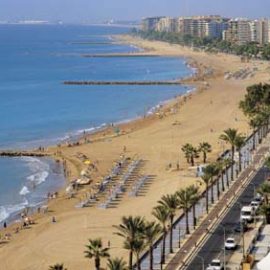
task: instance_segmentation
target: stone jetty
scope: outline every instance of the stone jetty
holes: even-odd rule
[[[3,157],[43,157],[50,156],[50,153],[46,152],[34,151],[16,151],[7,150],[3,151],[0,151],[0,156]]]
[[[64,81],[64,84],[67,85],[179,85],[183,83],[180,81]]]

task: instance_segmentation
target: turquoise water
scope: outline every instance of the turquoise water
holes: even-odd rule
[[[163,57],[127,58],[83,58],[82,54],[125,52],[140,50],[132,46],[117,44],[111,39],[111,35],[127,32],[127,29],[108,27],[80,26],[26,25],[0,25],[0,124],[1,128],[0,137],[0,148],[28,148],[53,144],[80,134],[84,130],[90,130],[107,123],[116,122],[137,117],[161,102],[172,98],[187,91],[187,87],[179,86],[72,86],[63,85],[64,80],[163,80],[189,76],[192,72],[185,65],[184,59]],[[52,161],[36,159],[27,160],[19,159],[0,159],[0,221],[8,215],[2,213],[9,207],[34,203],[41,201],[52,187],[63,184],[63,179],[60,167],[52,173]],[[92,42],[92,44],[83,44],[79,42]],[[33,190],[33,181],[37,184]]]

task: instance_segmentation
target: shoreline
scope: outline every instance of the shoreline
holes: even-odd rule
[[[83,199],[89,187],[82,188],[75,198],[69,199],[61,196],[49,202],[49,207],[53,212],[43,215],[37,216],[37,224],[30,229],[22,231],[13,237],[9,243],[1,247],[0,257],[5,268],[5,261],[9,261],[11,269],[45,270],[51,264],[57,261],[64,262],[66,267],[73,269],[83,269],[89,266],[89,262],[83,258],[84,245],[89,237],[102,237],[104,243],[110,240],[112,244],[111,254],[115,256],[127,258],[127,253],[122,247],[122,239],[114,235],[112,225],[118,225],[123,215],[141,215],[151,220],[151,209],[163,194],[170,193],[197,181],[193,173],[193,168],[189,168],[180,150],[182,144],[189,142],[196,145],[204,139],[213,145],[213,152],[209,155],[209,160],[215,160],[218,155],[227,146],[219,144],[218,137],[226,127],[238,128],[240,132],[249,134],[248,124],[238,107],[238,103],[245,93],[246,87],[252,83],[263,82],[269,80],[268,64],[257,61],[252,61],[248,64],[241,64],[239,57],[220,54],[214,55],[201,52],[194,52],[190,49],[155,41],[145,41],[128,37],[124,38],[126,42],[135,42],[139,47],[143,43],[148,49],[154,47],[155,53],[174,54],[179,54],[198,66],[199,76],[188,80],[190,85],[197,87],[195,91],[187,97],[179,97],[165,105],[158,113],[141,119],[119,125],[121,130],[120,136],[115,136],[113,128],[104,131],[100,131],[90,136],[91,143],[72,146],[51,147],[49,151],[59,154],[54,157],[65,159],[70,172],[69,179],[76,177],[86,165],[77,157],[77,153],[82,153],[97,166],[99,172],[92,172],[93,185],[106,175],[123,152],[123,147],[126,146],[125,156],[133,158],[139,158],[146,161],[140,173],[155,175],[155,179],[148,189],[146,195],[133,198],[124,197],[118,205],[114,208],[103,210],[96,207],[75,209],[74,205]],[[233,72],[245,66],[256,65],[259,69],[255,77],[245,80],[224,80],[224,72],[228,69]],[[208,70],[209,66],[213,68],[214,72],[210,77],[204,76],[203,70]],[[57,224],[51,224],[51,218],[54,214],[57,218]],[[180,162],[180,171],[175,170],[177,161]],[[36,254],[42,254],[42,264],[39,255],[33,257],[33,249]],[[171,169],[167,169],[169,164],[173,165]],[[197,159],[196,164],[202,162]],[[19,268],[22,264],[26,268]],[[14,258],[14,253],[19,254]],[[24,247],[20,246],[23,241]]]
[[[66,139],[58,141],[56,145],[47,145],[45,151],[39,151],[39,149],[31,148],[24,150],[17,150],[19,149],[11,150],[9,149],[0,151],[0,157],[5,157],[9,158],[16,157],[22,157],[49,158],[57,163],[61,161],[62,166],[64,165],[64,161],[62,157],[58,156],[54,151],[49,151],[56,148],[60,145],[67,144],[76,144],[81,141],[90,136],[99,136],[103,132],[108,132],[111,128],[110,123],[104,123],[99,126],[86,128],[71,132],[69,132],[75,134]],[[170,110],[178,101],[176,100],[187,97],[197,90],[192,85],[184,84],[180,85],[185,88],[185,92],[171,98],[161,101],[147,110],[143,115],[135,116],[129,119],[124,119],[113,123],[115,127],[119,127],[121,129],[122,126],[131,125],[138,121],[143,121],[149,117],[153,117],[157,113],[161,113],[164,111]],[[192,66],[185,57],[181,57],[183,60],[185,65],[190,71],[190,75],[182,78],[178,78],[177,81],[185,81],[191,79],[195,79],[197,75],[197,67]],[[138,50],[138,52],[151,52],[148,48],[139,47],[132,43],[123,43],[123,35],[112,36],[115,41],[119,44],[125,44]],[[19,214],[22,210],[19,211],[10,215],[10,217],[0,222],[2,224],[6,221],[12,229],[15,226],[18,219]],[[68,176],[65,176],[65,183],[62,188],[54,190],[62,195],[63,195],[70,182],[72,178]],[[32,214],[29,215],[30,218],[37,218],[36,212],[38,207],[29,207],[29,209]],[[49,203],[48,199],[44,199],[44,201],[39,204],[41,206]],[[166,55],[159,54],[156,56],[165,57]],[[100,138],[100,140],[106,140],[106,138]],[[92,142],[100,141],[98,139]],[[67,135],[63,135],[65,138]],[[179,56],[172,56],[175,57]]]

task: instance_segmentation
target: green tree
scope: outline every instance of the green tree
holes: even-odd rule
[[[220,139],[231,145],[231,155],[232,165],[233,163],[234,164],[235,146],[237,139],[239,135],[237,130],[229,128],[230,129],[225,130],[223,134],[220,137]],[[231,167],[231,179],[233,182],[234,178],[233,176],[234,170],[233,165]]]
[[[239,157],[239,174],[242,170],[242,155],[241,150],[244,145],[245,145],[246,141],[245,137],[240,135],[236,137],[235,143],[236,151],[238,151]]]
[[[204,173],[204,174],[201,178],[205,184],[206,188],[205,192],[206,204],[206,211],[208,215],[209,212],[209,187],[211,180],[211,176],[207,174]]]
[[[159,204],[167,208],[169,213],[170,221],[170,253],[173,253],[173,228],[174,218],[176,214],[176,212],[178,208],[179,202],[178,198],[176,194],[173,194],[169,195],[163,195],[160,201],[158,201]]]
[[[228,171],[230,167],[231,165],[232,167],[232,160],[229,158],[224,158],[223,160],[224,168],[226,176],[227,189],[228,187],[229,189],[229,178]]]
[[[199,187],[195,186],[196,185],[192,185],[187,188],[187,192],[190,193],[191,198],[191,202],[193,215],[193,225],[194,229],[195,229],[197,225],[196,208],[196,204],[198,201],[200,197]]]
[[[202,142],[204,143],[200,143],[199,148],[198,147],[199,152],[203,153],[203,163],[206,163],[207,159],[207,154],[212,152],[212,148],[210,144],[207,142]]]
[[[213,163],[208,165],[203,169],[204,174],[208,175],[209,177],[210,175],[211,183],[211,202],[213,205],[214,201],[214,181],[215,177],[219,174],[219,169],[217,165],[215,164],[217,163]],[[219,198],[219,185],[217,182],[218,196]]]
[[[143,232],[143,236],[145,240],[146,244],[147,247],[148,245],[149,251],[149,270],[153,270],[153,257],[154,243],[162,233],[162,228],[159,223],[158,225],[156,222],[147,222],[145,226],[145,228]]]
[[[261,206],[259,210],[259,213],[265,217],[265,220],[267,224],[270,224],[270,206],[269,204],[265,204]]]
[[[107,265],[108,269],[111,270],[126,270],[128,269],[126,265],[127,265],[125,261],[121,258],[112,258],[114,259],[109,259]]]
[[[141,254],[144,250],[146,246],[143,238],[141,237],[137,237],[134,242],[133,249],[134,247],[134,251],[136,258],[136,262],[137,270],[141,270],[141,266],[140,257]]]
[[[152,212],[153,216],[159,221],[162,227],[163,235],[161,253],[161,265],[165,263],[165,251],[166,245],[167,227],[167,222],[168,222],[170,218],[170,214],[167,207],[166,207],[159,205],[154,208]]]
[[[185,144],[181,149],[184,153],[185,154],[185,158],[188,160],[186,161],[192,165],[190,166],[194,166],[195,164],[195,159],[198,158],[199,158],[199,153],[198,149],[194,147],[190,144]]]
[[[145,223],[144,218],[143,218],[139,216],[134,217],[131,216],[127,217],[122,217],[122,223],[117,226],[113,226],[119,231],[115,233],[121,237],[124,238],[125,242],[124,243],[124,248],[128,250],[129,250],[129,269],[132,270],[133,262],[133,256],[135,245],[135,241],[136,239],[141,237],[142,231],[143,233]]]
[[[86,245],[87,250],[83,253],[85,253],[85,257],[90,259],[94,258],[95,262],[95,266],[96,270],[100,270],[100,262],[101,258],[106,258],[110,256],[109,253],[109,248],[103,248],[101,239],[89,239],[89,243],[90,244]]]
[[[256,191],[263,196],[264,200],[264,204],[267,205],[269,204],[269,200],[268,197],[270,193],[270,184],[266,182],[265,182],[261,185],[260,185],[259,189]]]
[[[179,200],[179,208],[183,210],[185,214],[186,224],[186,234],[190,234],[189,223],[189,209],[191,208],[193,200],[192,195],[189,189],[187,188],[185,189],[180,189],[177,193]]]

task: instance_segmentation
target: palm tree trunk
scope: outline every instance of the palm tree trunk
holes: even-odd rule
[[[186,234],[189,235],[190,233],[189,227],[189,223],[188,216],[189,218],[188,214],[188,210],[187,208],[185,212],[187,213],[185,213],[186,221]]]
[[[226,172],[225,170],[226,176],[227,188],[229,188],[229,178],[228,171],[228,167],[226,167]]]
[[[170,253],[173,253],[173,221],[174,217],[172,215],[170,218]]]
[[[220,187],[219,178],[217,178],[217,197],[219,201],[220,195]]]
[[[191,159],[191,165],[193,168],[194,164],[194,158],[192,154]]]
[[[149,264],[149,270],[153,270],[153,246],[152,243],[149,249],[150,263],[149,262],[150,266]]]
[[[195,231],[197,225],[196,210],[196,203],[194,203],[192,207],[193,211],[193,227]]]
[[[167,232],[166,234],[166,229],[164,229],[163,237],[163,241],[161,255],[161,264],[164,264],[165,262],[165,255],[166,241],[166,236]]]
[[[95,266],[96,270],[100,270],[100,259],[99,258],[95,258]]]
[[[209,198],[208,190],[209,192],[209,187],[207,184],[206,191],[206,211],[208,215],[209,211],[209,203],[208,196]]]
[[[213,205],[214,201],[214,190],[213,179],[211,179],[211,202]]]
[[[224,171],[222,170],[221,174],[222,188],[223,193],[225,191],[224,178]]]
[[[253,136],[253,150],[255,150],[256,146],[256,132],[254,129]]]
[[[137,270],[141,270],[141,267],[140,258],[139,254],[136,254],[137,261],[136,265],[137,263]]]
[[[133,252],[134,251],[130,250],[129,255],[129,270],[132,270],[133,264]]]
[[[203,162],[205,165],[207,157],[206,152],[203,152]]]
[[[232,146],[232,158],[231,173],[231,181],[235,180],[234,179],[234,146]]]
[[[239,174],[242,170],[242,157],[241,150],[239,150]]]

